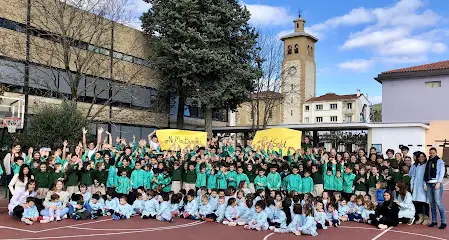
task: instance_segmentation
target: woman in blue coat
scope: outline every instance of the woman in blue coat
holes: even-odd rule
[[[429,208],[427,194],[424,188],[425,184],[424,180],[424,176],[426,165],[427,159],[426,154],[422,152],[418,154],[417,160],[412,167],[411,183],[410,183],[412,195],[412,199],[415,206],[416,211],[415,218],[418,220],[414,223],[418,224],[429,225]]]

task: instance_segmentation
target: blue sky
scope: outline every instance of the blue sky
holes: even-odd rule
[[[381,101],[381,85],[372,79],[383,71],[449,59],[448,55],[449,33],[449,0],[347,0],[343,1],[325,0],[302,1],[294,0],[245,0],[241,3],[246,5],[252,14],[251,22],[259,27],[276,31],[280,35],[286,34],[293,31],[293,21],[297,16],[298,9],[302,9],[302,17],[307,20],[306,31],[320,39],[315,47],[316,52],[317,76],[317,95],[333,92],[340,94],[348,94],[355,93],[357,88],[367,95],[373,104]],[[151,6],[139,0],[135,0],[138,13],[146,10]]]

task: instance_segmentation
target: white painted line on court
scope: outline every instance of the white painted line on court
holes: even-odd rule
[[[429,238],[440,240],[448,240],[448,239],[432,236],[423,234],[408,232],[401,231],[395,230],[391,230],[391,232],[400,233],[406,234],[419,236]]]
[[[371,230],[378,231],[382,231],[382,229],[374,228],[374,227],[372,228],[360,227],[344,226],[338,226],[338,228],[343,228],[354,229],[358,229]]]
[[[5,228],[3,229],[7,229],[19,231],[31,233],[35,233],[35,231],[23,229],[11,227],[5,226],[0,226],[0,229]]]
[[[263,238],[263,240],[267,240],[268,238],[274,234],[276,233],[271,233],[267,235]]]
[[[53,239],[74,238],[80,238],[89,237],[102,236],[121,235],[126,234],[139,233],[157,231],[169,229],[185,228],[194,226],[199,225],[204,223],[206,222],[194,222],[196,223],[185,227],[179,227],[173,226],[170,228],[171,227],[167,227],[163,229],[158,229],[144,230],[134,231],[122,232],[110,233],[112,232],[106,233],[92,234],[72,235],[63,236],[45,237],[27,238],[23,238],[1,239],[4,240],[14,240],[23,239],[34,240],[49,239]]]
[[[93,224],[101,222],[109,221],[114,220],[111,218],[107,218],[109,219],[105,219],[96,221],[81,223],[72,225],[68,225],[59,227],[52,228],[36,231],[33,233],[38,233],[50,231],[55,230],[71,227],[86,225]]]
[[[165,226],[161,227],[151,228],[147,228],[129,229],[105,229],[87,228],[73,226],[69,226],[69,228],[77,229],[81,230],[98,231],[131,231],[146,230],[157,229],[161,228],[174,227],[183,227],[193,225],[194,225],[198,222],[192,222],[190,223],[178,225]]]
[[[383,235],[392,229],[394,227],[390,227],[386,229],[382,232],[373,238],[372,239],[372,240],[376,240]]]

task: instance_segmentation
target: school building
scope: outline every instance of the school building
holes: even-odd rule
[[[0,117],[24,117],[27,112],[31,117],[36,108],[43,103],[59,104],[64,99],[77,98],[78,107],[95,121],[93,128],[102,127],[109,130],[113,135],[130,139],[133,135],[144,138],[156,128],[166,128],[177,119],[171,113],[168,100],[158,98],[158,89],[160,81],[151,69],[149,43],[143,32],[94,14],[66,5],[58,0],[36,0],[32,1],[16,0],[1,0],[0,5],[0,84],[7,87],[0,98]],[[186,128],[195,128],[205,124],[200,109],[186,106]],[[218,111],[214,114],[216,126],[227,126],[227,111]]]

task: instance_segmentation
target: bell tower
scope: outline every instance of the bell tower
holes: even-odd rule
[[[318,40],[317,38],[305,32],[305,25],[306,21],[299,14],[298,18],[293,21],[294,25],[294,32],[282,37],[281,39],[284,43],[284,57],[282,69],[282,92],[284,96],[282,108],[283,109],[282,122],[285,124],[295,124],[302,123],[303,113],[303,107],[304,102],[313,97],[315,97],[316,91],[316,75],[315,52],[315,44]]]

